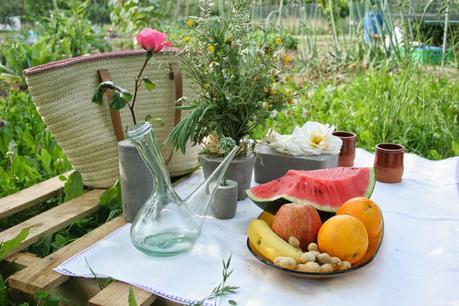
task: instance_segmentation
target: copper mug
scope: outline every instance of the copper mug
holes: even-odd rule
[[[374,164],[375,172],[377,181],[387,183],[397,183],[401,181],[404,169],[403,159],[404,155],[404,147],[399,144],[392,144],[387,143],[383,144],[377,144]]]
[[[352,167],[354,164],[355,157],[356,143],[357,137],[355,133],[346,131],[337,131],[332,134],[338,137],[343,141],[340,153],[339,158],[338,166],[343,167]]]

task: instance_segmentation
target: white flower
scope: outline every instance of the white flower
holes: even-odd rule
[[[307,97],[308,99],[312,99],[315,93],[315,90],[311,89],[313,90],[309,90],[307,93]]]
[[[325,89],[325,91],[327,94],[331,94],[335,91],[335,87],[333,87],[333,86],[329,84]]]
[[[274,119],[275,118],[276,118],[278,113],[277,110],[274,110],[270,112],[270,117]]]
[[[332,134],[335,129],[335,127],[328,124],[324,125],[317,122],[307,122],[301,127],[296,127],[291,135],[281,135],[275,132],[273,132],[270,138],[270,146],[275,150],[282,153],[296,156],[299,155],[309,155],[332,154],[339,154],[342,144],[342,140]]]
[[[308,110],[306,108],[302,108],[302,115],[303,117],[307,117],[308,113]]]

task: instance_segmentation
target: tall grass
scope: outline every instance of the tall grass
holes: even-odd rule
[[[373,151],[376,144],[386,142],[394,142],[403,144],[408,151],[432,159],[441,159],[459,154],[459,82],[449,81],[447,77],[440,77],[429,74],[419,68],[411,67],[396,73],[386,68],[380,70],[356,75],[345,83],[337,86],[327,81],[323,82],[317,87],[311,84],[305,86],[299,103],[291,108],[291,113],[283,113],[267,124],[282,133],[290,133],[296,125],[301,125],[310,120],[333,124],[339,129],[354,131],[358,136],[358,146]],[[263,137],[267,131],[266,127],[257,131],[257,137]]]
[[[324,0],[321,7],[302,4],[296,9],[297,15],[293,14],[289,22],[287,17],[279,18],[286,7],[273,8],[272,12],[268,15],[267,22],[279,24],[280,19],[290,29],[299,34],[300,44],[300,61],[304,72],[322,79],[328,77],[331,73],[344,72],[352,72],[361,68],[367,68],[387,66],[398,67],[410,62],[409,56],[405,56],[403,51],[412,48],[412,44],[420,43],[433,44],[433,40],[425,37],[422,30],[424,17],[432,8],[432,0],[422,8],[420,20],[414,22],[408,19],[407,15],[410,11],[408,0],[399,0],[396,5],[389,6],[386,1],[354,0],[348,0],[349,17],[344,18],[340,17],[338,5],[335,1]],[[382,16],[383,25],[376,23],[381,40],[371,40],[368,44],[363,41],[364,32],[363,21],[366,14],[373,10]],[[459,44],[454,32],[450,31],[448,49],[452,54],[449,66],[458,67],[458,56]],[[404,35],[404,41],[400,43],[394,39],[396,27],[400,27]],[[264,1],[257,0],[252,3],[260,7]],[[256,9],[251,10],[259,17],[260,13]],[[292,24],[296,22],[297,26]]]

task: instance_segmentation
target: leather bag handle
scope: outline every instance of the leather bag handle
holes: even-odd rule
[[[118,142],[124,140],[125,138],[122,126],[121,119],[119,111],[111,108],[109,102],[108,103],[109,105],[110,115],[113,128],[115,135],[116,138]],[[99,77],[101,81],[101,82],[108,81],[112,81],[111,76],[108,70],[104,69],[100,70],[98,70]],[[107,100],[108,101],[111,101],[112,97],[112,93],[113,94],[111,89],[107,89],[105,93]]]

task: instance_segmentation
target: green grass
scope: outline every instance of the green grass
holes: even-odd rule
[[[459,155],[459,82],[454,80],[450,82],[446,76],[431,75],[429,71],[414,67],[410,67],[400,72],[392,72],[384,70],[356,75],[341,85],[335,86],[329,82],[323,82],[317,87],[306,85],[302,91],[302,96],[297,106],[292,106],[292,112],[290,116],[284,113],[278,115],[276,119],[268,123],[281,133],[290,133],[296,125],[301,125],[308,121],[316,121],[333,124],[340,130],[350,130],[358,134],[358,147],[373,151],[376,143],[393,142],[403,144],[408,152],[412,152],[430,159],[441,159],[453,156]],[[256,136],[260,139],[266,133],[267,127],[258,129]]]

